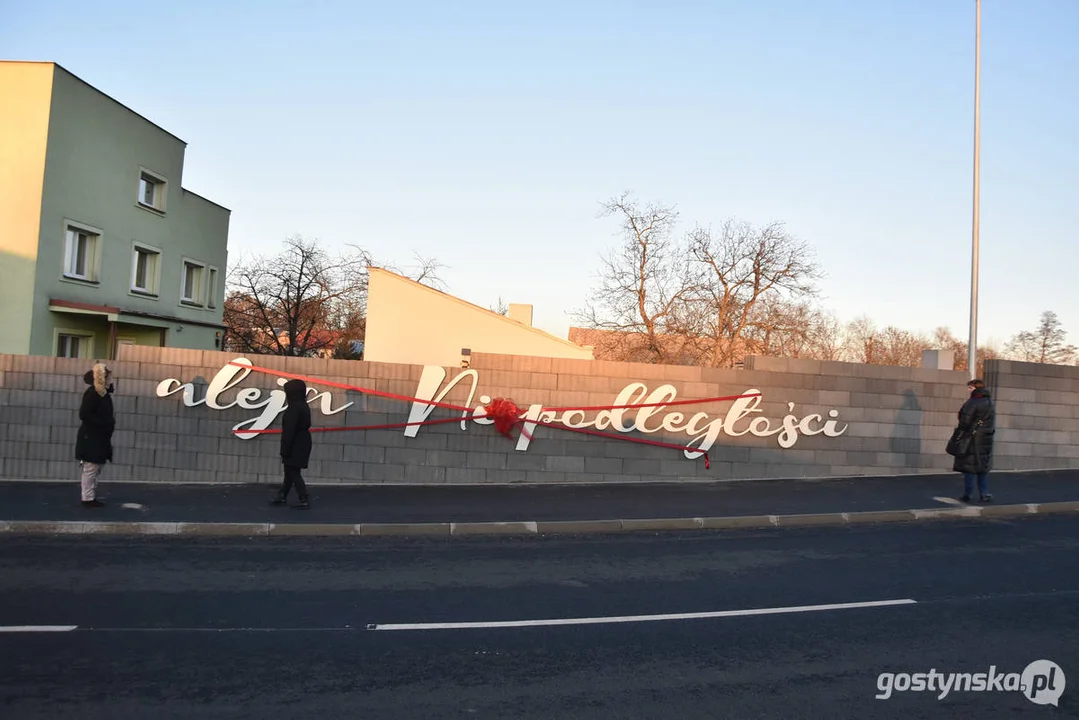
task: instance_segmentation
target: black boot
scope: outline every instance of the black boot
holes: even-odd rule
[[[299,503],[295,507],[298,509],[310,509],[311,505],[310,505],[308,497],[306,495],[299,497]]]
[[[287,504],[287,502],[285,494],[279,491],[273,500],[269,501],[271,505],[280,506]]]

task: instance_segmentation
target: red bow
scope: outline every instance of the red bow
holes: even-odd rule
[[[484,408],[487,417],[492,420],[497,431],[508,438],[513,439],[512,430],[516,425],[522,423],[520,416],[523,411],[511,400],[499,397],[494,399]]]

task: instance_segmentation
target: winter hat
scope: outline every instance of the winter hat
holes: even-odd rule
[[[102,397],[106,395],[108,390],[107,383],[108,377],[112,371],[104,364],[99,363],[94,365],[92,369],[84,374],[83,378],[85,383],[93,386],[98,395]]]

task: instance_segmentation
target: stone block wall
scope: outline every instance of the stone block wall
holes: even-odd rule
[[[986,382],[994,396],[997,413],[997,430],[994,451],[994,466],[1000,470],[1074,468],[1079,467],[1079,367],[992,360],[986,364]]]
[[[318,432],[307,478],[314,483],[549,483],[675,481],[899,474],[950,470],[951,458],[942,452],[967,393],[962,372],[753,357],[742,371],[476,354],[469,369],[262,356],[244,358],[258,367],[329,382],[309,382],[314,425],[319,428],[349,428],[445,418],[455,421],[431,426]],[[239,356],[211,351],[123,346],[120,360],[111,364],[117,377],[115,463],[106,469],[108,479],[166,482],[278,483],[281,472],[276,434],[243,434],[243,430],[278,428],[284,378],[228,365]],[[73,453],[79,403],[89,362],[44,357],[0,356],[0,478],[75,480],[79,474]],[[993,362],[986,377],[999,395],[998,468],[1079,467],[1079,376],[1074,369]],[[504,437],[492,426],[470,421],[462,428],[460,412],[408,402],[420,392],[427,399],[476,408],[496,397],[510,398],[533,419],[547,419],[556,426],[533,426],[531,441]],[[596,407],[735,396],[759,390],[761,398],[604,413]],[[566,430],[566,423],[610,433],[618,437],[599,437]],[[629,442],[626,438],[693,446],[690,451]],[[707,444],[710,467],[692,450]],[[348,390],[347,386],[377,391],[372,395]]]

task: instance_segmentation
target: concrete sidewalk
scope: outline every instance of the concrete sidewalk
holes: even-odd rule
[[[740,482],[677,484],[506,486],[311,486],[311,510],[268,506],[274,488],[254,485],[163,485],[143,483],[103,483],[101,489],[107,508],[87,509],[80,505],[78,483],[0,482],[0,533],[77,533],[239,535],[414,535],[527,534],[770,527],[795,525],[909,521],[948,518],[1003,517],[1054,512],[1079,512],[1079,470],[992,474],[990,482],[994,504],[961,506],[962,479],[956,474],[816,480],[769,480]]]

